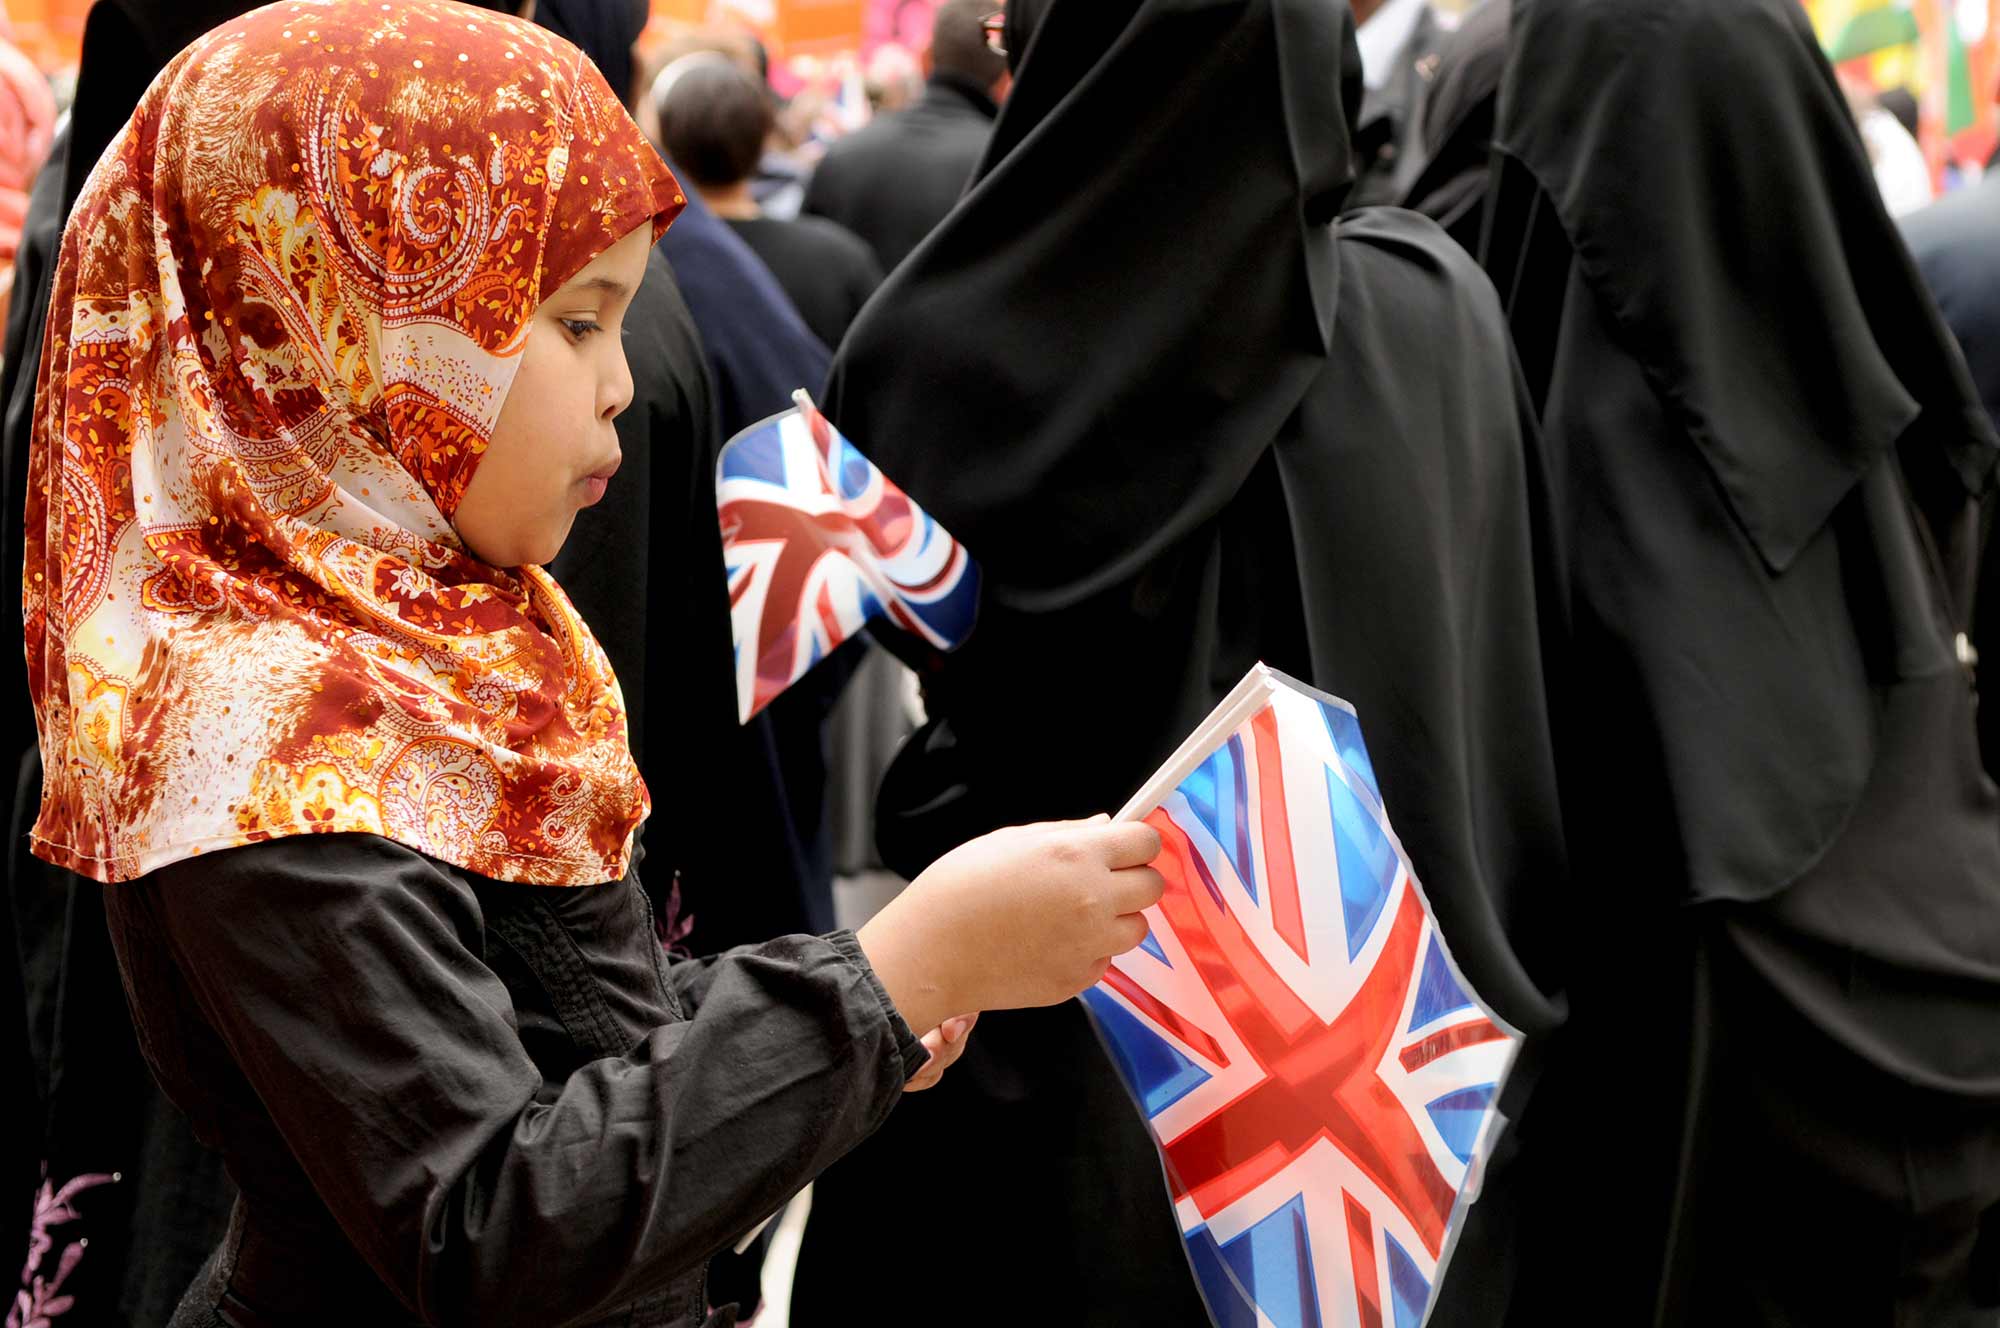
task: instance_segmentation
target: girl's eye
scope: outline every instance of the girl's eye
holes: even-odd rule
[[[562,319],[562,323],[569,335],[576,341],[582,341],[589,336],[602,330],[601,324],[593,320],[582,320]]]

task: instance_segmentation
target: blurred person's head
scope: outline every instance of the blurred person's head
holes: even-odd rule
[[[1891,114],[1913,138],[1919,137],[1919,107],[1915,95],[1906,87],[1894,87],[1881,92],[1875,99],[1876,104]]]
[[[714,209],[727,215],[739,194],[747,195],[747,184],[756,169],[772,127],[773,109],[764,88],[751,73],[719,53],[707,52],[687,56],[663,72],[655,87],[655,106],[665,155]]]
[[[695,28],[673,37],[655,52],[639,82],[645,93],[634,97],[633,114],[642,131],[664,153],[658,122],[658,106],[668,84],[688,57],[696,55],[719,55],[758,77],[756,57],[749,39],[740,33],[711,28]]]
[[[878,47],[868,61],[865,74],[865,86],[871,109],[875,113],[895,111],[915,101],[921,93],[923,82],[921,63],[908,49],[892,43]]]
[[[997,101],[1003,99],[1009,81],[1008,58],[988,44],[983,20],[1001,6],[1000,0],[946,0],[935,15],[931,45],[924,58],[927,73],[955,77],[987,91]]]

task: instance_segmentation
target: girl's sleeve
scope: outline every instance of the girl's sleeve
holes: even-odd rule
[[[222,1037],[335,1220],[379,1275],[426,1323],[563,1322],[651,1295],[746,1232],[882,1123],[926,1054],[884,993],[851,935],[785,938],[701,964],[699,1000],[687,1021],[658,1028],[625,1056],[589,1062],[550,1088],[521,1045],[508,990],[485,961],[481,899],[465,880],[414,852],[368,835],[292,840],[193,859],[160,872],[161,926],[202,1012]]]

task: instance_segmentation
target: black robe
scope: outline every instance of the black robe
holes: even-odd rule
[[[983,562],[980,627],[925,679],[932,722],[892,769],[879,809],[889,864],[910,873],[959,840],[1008,822],[1087,814],[1122,802],[1258,657],[1356,703],[1392,816],[1472,982],[1515,1025],[1540,1034],[1557,1019],[1547,911],[1565,873],[1544,710],[1533,461],[1498,304],[1469,257],[1427,221],[1397,212],[1338,215],[1350,176],[1342,90],[1357,88],[1343,10],[1306,0],[1176,4],[1160,0],[1056,0],[1039,29],[1027,4],[1008,9],[1019,79],[968,199],[864,311],[835,362],[830,414]],[[800,1328],[834,1323],[884,1245],[919,1255],[890,1292],[903,1310],[982,1324],[1205,1324],[1149,1136],[1074,1003],[1043,1011],[988,1014],[953,1074],[817,1183],[793,1307]],[[908,1204],[902,1177],[948,1176]]]
[[[747,725],[736,724],[731,636],[714,485],[719,444],[750,423],[788,407],[792,390],[816,384],[829,357],[755,255],[690,193],[684,210],[649,257],[646,277],[626,318],[625,349],[634,382],[633,404],[615,421],[626,462],[603,503],[580,514],[569,540],[550,568],[607,650],[628,704],[634,750],[653,795],[654,811],[645,828],[661,910],[678,912],[690,946],[707,953],[792,932],[822,932],[832,927],[830,837],[826,824],[823,723],[844,674],[825,669]],[[537,21],[575,42],[621,94],[630,80],[630,34],[644,13],[626,0],[568,0],[538,9]],[[667,908],[675,881],[684,883],[674,909]]]
[[[785,937],[715,957],[670,960],[637,879],[572,889],[522,886],[475,876],[373,835],[277,839],[171,864],[111,892],[110,925],[151,1066],[243,1186],[228,1232],[172,1322],[173,1328],[558,1324],[597,1328],[730,1328],[738,1317],[703,1277],[703,1263],[775,1210],[893,1110],[928,1053],[899,1016],[851,933]]]
[[[688,533],[669,537],[686,539],[690,593],[701,597],[704,564],[714,576],[711,598],[676,606],[659,624],[687,632],[677,649],[704,653],[703,682],[688,691],[655,687],[653,704],[682,708],[692,731],[711,732],[718,722],[736,723],[726,589],[714,495],[715,447],[751,423],[789,407],[792,391],[814,386],[829,357],[749,248],[690,193],[687,207],[659,244],[698,332],[714,390],[714,414],[702,473],[689,473]],[[678,783],[704,782],[721,819],[707,821],[713,843],[740,856],[718,891],[689,893],[685,901],[696,928],[689,943],[702,950],[724,948],[794,931],[820,932],[832,928],[832,840],[827,814],[824,726],[861,646],[828,660],[756,718],[725,739],[719,763],[695,747],[682,752]],[[637,530],[617,538],[636,549]],[[618,576],[615,557],[605,574]]]
[[[831,871],[811,850],[820,815],[795,811],[779,732],[768,718],[740,727],[736,715],[733,653],[715,493],[718,414],[702,340],[662,249],[655,249],[626,320],[625,347],[634,382],[633,404],[616,420],[624,461],[603,502],[581,513],[562,551],[549,568],[608,653],[626,698],[633,749],[652,796],[653,811],[644,828],[657,904],[666,912],[671,883],[681,881],[679,912],[694,928],[689,944],[705,951],[833,925],[827,898]],[[825,701],[815,695],[799,710],[806,766],[817,756],[817,727]],[[818,790],[823,771],[805,787]]]
[[[1568,1018],[1517,1128],[1515,1165],[1488,1174],[1489,1200],[1518,1203],[1526,1237],[1511,1300],[1494,1300],[1490,1323],[1568,1321],[1583,1303],[1600,1323],[1991,1324],[1970,1283],[1980,1213],[2000,1198],[2000,798],[1977,761],[1969,678],[1956,657],[1974,554],[1972,498],[1992,471],[1996,439],[1875,190],[1864,151],[1803,13],[1789,0],[1515,0],[1484,260],[1502,293],[1543,428],[1572,644],[1552,665],[1558,761],[1577,894],[1569,912]]]

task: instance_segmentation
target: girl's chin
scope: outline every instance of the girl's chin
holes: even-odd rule
[[[518,538],[496,552],[505,553],[505,558],[495,558],[468,543],[468,549],[476,557],[492,566],[511,571],[526,566],[545,566],[559,555],[569,536],[574,521],[564,522],[561,528],[542,536]]]

